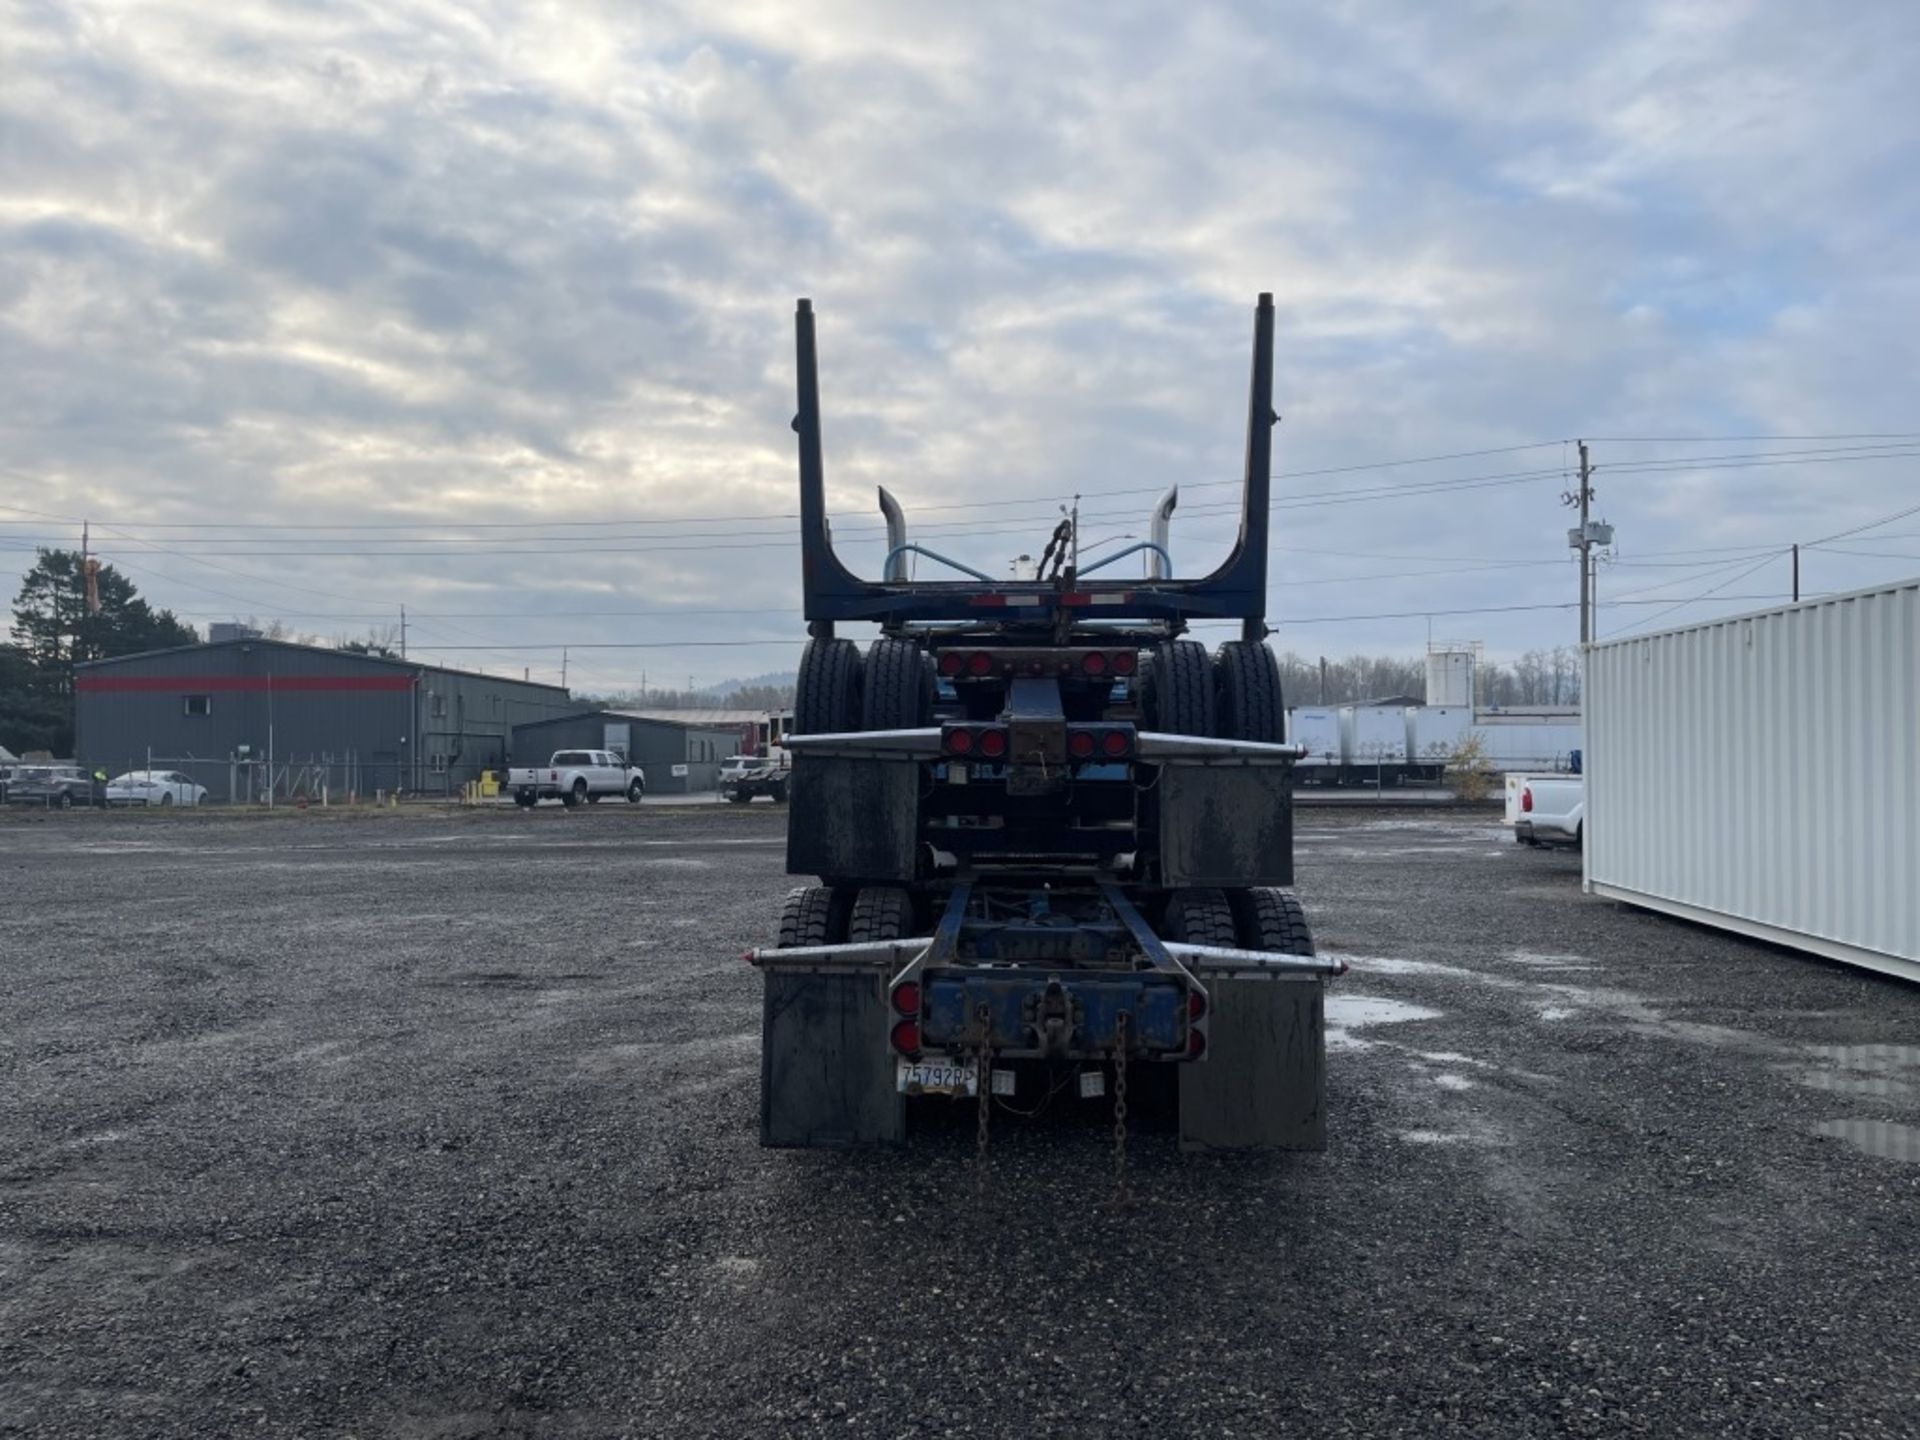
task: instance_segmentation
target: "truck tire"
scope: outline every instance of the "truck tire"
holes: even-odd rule
[[[891,940],[910,935],[913,918],[913,904],[908,892],[898,886],[865,887],[859,891],[853,903],[848,929],[848,939],[853,942]]]
[[[770,792],[774,804],[783,804],[787,799],[787,786],[783,781],[772,786]]]
[[[1275,888],[1261,887],[1232,892],[1228,897],[1237,922],[1238,942],[1245,949],[1287,954],[1311,955],[1316,953],[1310,927],[1303,907],[1297,897],[1290,892]]]
[[[1272,650],[1263,641],[1229,641],[1220,645],[1214,664],[1216,687],[1216,719],[1220,738],[1276,744],[1285,742],[1285,719],[1280,670]]]
[[[748,803],[752,797],[746,793],[737,789],[726,794],[726,800],[730,803],[737,804]]]
[[[815,885],[794,888],[789,892],[783,905],[777,948],[783,949],[837,943],[845,939],[846,911],[842,893],[830,887]]]
[[[793,731],[802,734],[843,733],[858,730],[861,719],[861,656],[851,640],[814,638],[807,643],[797,673]]]
[[[931,659],[915,641],[886,637],[873,641],[866,654],[862,683],[861,729],[867,731],[918,728],[929,724],[937,683]]]
[[[530,810],[536,806],[538,796],[531,790],[522,789],[515,792],[515,802],[520,808]]]
[[[561,797],[564,805],[568,808],[576,808],[583,803],[587,795],[587,785],[585,779],[581,778],[576,780],[570,788],[562,793]]]
[[[635,780],[629,785],[626,797],[629,804],[636,805],[640,804],[644,795],[644,786],[641,781]]]
[[[1162,644],[1153,651],[1145,691],[1148,728],[1162,733],[1212,737],[1215,732],[1216,704],[1212,663],[1204,646],[1196,641],[1176,640]]]
[[[1177,890],[1168,906],[1164,930],[1168,939],[1188,943],[1235,948],[1238,944],[1233,911],[1224,892],[1216,887]]]

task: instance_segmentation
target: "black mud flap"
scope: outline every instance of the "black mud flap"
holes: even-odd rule
[[[764,968],[761,1140],[764,1146],[778,1148],[843,1148],[902,1143],[905,1131],[903,1098],[897,1091],[894,1058],[887,1045],[888,1017],[882,979],[877,973],[785,970],[769,965]]]
[[[1211,998],[1208,1059],[1181,1066],[1179,1102],[1180,1145],[1183,1150],[1234,1150],[1257,1149],[1322,1150],[1326,1148],[1324,981],[1320,976],[1240,977],[1201,975]]]
[[[914,879],[919,841],[918,803],[921,768],[909,757],[874,758],[800,755],[794,761],[788,783],[789,812],[787,866],[789,874],[825,877],[841,883],[898,883]]]
[[[1169,761],[1162,766],[1158,787],[1161,878],[1168,888],[1286,886],[1293,884],[1292,788],[1291,767],[1271,764],[1252,765],[1193,761]]]

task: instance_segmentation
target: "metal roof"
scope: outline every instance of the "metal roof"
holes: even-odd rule
[[[463,669],[337,647],[312,645],[291,641],[253,637],[239,637],[228,640],[196,642],[192,644],[137,652],[131,654],[79,662],[74,667],[76,671],[92,669],[146,660],[161,656],[228,649],[234,647],[269,647],[306,654],[320,655],[400,668],[412,672],[443,673],[554,691],[570,696],[570,691],[563,687],[490,672]]]

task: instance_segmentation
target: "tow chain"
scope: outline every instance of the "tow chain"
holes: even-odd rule
[[[1114,1087],[1114,1202],[1116,1206],[1126,1206],[1131,1200],[1127,1174],[1127,1112],[1129,1015],[1122,1010],[1115,1018]]]
[[[990,1024],[990,1008],[984,1002],[975,1009],[979,1030],[975,1052],[976,1060],[977,1112],[975,1186],[983,1192],[987,1182],[987,1168],[989,1145],[989,1117],[991,1101],[991,1054],[989,1046]]]

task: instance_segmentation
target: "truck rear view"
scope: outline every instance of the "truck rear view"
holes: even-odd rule
[[[1319,1148],[1325,1143],[1323,985],[1341,964],[1318,956],[1292,885],[1291,768],[1301,752],[1286,742],[1278,666],[1264,641],[1274,308],[1263,294],[1257,310],[1240,534],[1225,562],[1208,576],[1177,578],[1169,540],[1176,490],[1154,509],[1150,539],[1082,566],[1071,519],[1061,522],[1033,580],[998,581],[912,543],[901,508],[881,490],[890,544],[881,580],[856,578],[836,557],[827,531],[813,314],[803,299],[797,317],[803,582],[810,637],[798,675],[789,794],[788,871],[814,880],[788,896],[777,945],[751,954],[764,973],[762,1141],[773,1146],[849,1146],[902,1141],[915,1097],[947,1096],[976,1107],[983,1144],[995,1108],[1026,1114],[1064,1094],[1112,1105],[1123,1156],[1129,1091],[1176,1092],[1180,1142],[1188,1148]],[[1195,620],[1238,621],[1239,635],[1210,651],[1186,632]],[[910,552],[961,572],[955,580],[907,580]],[[1145,552],[1146,579],[1105,574],[1113,562]],[[836,631],[855,622],[879,627],[864,649]]]

